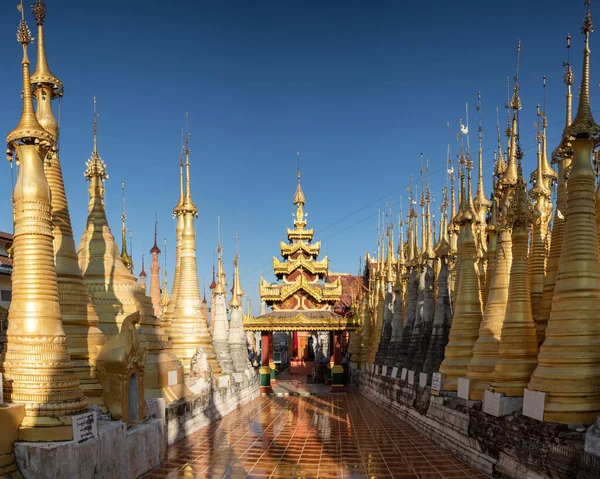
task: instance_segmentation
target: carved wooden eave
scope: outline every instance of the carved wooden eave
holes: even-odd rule
[[[269,302],[282,302],[294,294],[301,290],[313,297],[318,302],[334,302],[339,300],[342,295],[342,283],[338,277],[335,282],[321,284],[317,282],[310,282],[301,274],[295,282],[279,284],[270,284],[263,279],[259,286],[259,293],[262,300]]]
[[[311,241],[314,235],[314,228],[307,230],[303,228],[299,228],[293,229],[287,228],[287,234],[289,241],[297,240],[299,241],[304,240]]]
[[[307,255],[318,256],[320,251],[321,244],[320,240],[313,244],[309,244],[303,241],[299,241],[293,244],[288,244],[284,242],[280,242],[280,247],[282,256],[285,257],[289,256],[299,251],[306,253]]]
[[[275,275],[288,275],[300,267],[309,272],[316,275],[318,274],[325,275],[328,273],[328,259],[326,256],[323,260],[315,261],[307,259],[302,255],[298,258],[290,261],[280,261],[275,257],[273,257],[273,267]]]
[[[247,316],[243,319],[244,329],[248,331],[338,331],[343,330],[352,331],[360,328],[360,322],[357,316],[344,317],[331,311],[322,311],[280,310],[271,312],[255,318]]]

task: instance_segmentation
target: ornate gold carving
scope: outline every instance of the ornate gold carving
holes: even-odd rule
[[[303,256],[302,256],[290,261],[279,261],[277,258],[273,257],[273,268],[276,275],[282,274],[284,275],[288,275],[299,268],[305,269],[311,273],[325,275],[328,271],[328,259],[326,256],[323,260],[317,261],[307,259]]]

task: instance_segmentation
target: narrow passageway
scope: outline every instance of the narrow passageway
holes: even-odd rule
[[[334,395],[273,397],[262,397],[167,448],[167,458],[160,468],[144,476],[149,479],[162,478],[337,478],[341,479],[360,478],[415,478],[482,478],[486,477],[432,444],[403,421],[356,393]]]

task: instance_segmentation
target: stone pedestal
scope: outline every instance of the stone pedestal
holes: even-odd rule
[[[15,455],[19,470],[25,478],[39,479],[65,477],[88,479],[114,478],[133,479],[156,467],[165,459],[165,448],[164,433],[160,419],[153,419],[129,429],[122,421],[98,421],[98,437],[79,444],[73,441],[53,442],[19,442],[15,443]]]
[[[506,416],[518,411],[521,411],[523,406],[523,397],[508,397],[501,393],[498,393],[487,390],[484,392],[483,405],[482,409],[484,413],[497,417]]]

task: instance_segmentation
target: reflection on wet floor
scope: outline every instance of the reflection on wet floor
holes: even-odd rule
[[[356,393],[337,395],[315,396],[262,397],[167,448],[167,458],[161,467],[143,477],[150,478],[281,478],[368,478],[372,479],[387,478],[482,478],[486,477],[442,450],[438,449],[406,423]]]

